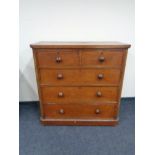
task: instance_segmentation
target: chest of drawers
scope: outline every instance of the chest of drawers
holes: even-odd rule
[[[120,100],[127,53],[127,51],[130,45],[116,42],[92,42],[88,43],[84,42],[83,43],[69,42],[40,42],[35,44],[31,44],[33,51],[35,66],[37,82],[40,102],[40,106],[41,122],[45,125],[116,125],[119,120],[119,114]]]

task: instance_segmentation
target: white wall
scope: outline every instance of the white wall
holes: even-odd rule
[[[121,41],[127,43],[131,43],[132,46],[129,50],[126,69],[122,97],[131,97],[135,96],[134,85],[134,19],[134,0],[63,0],[20,0],[20,61],[19,59],[20,67],[20,101],[33,101],[38,100],[38,95],[33,62],[32,51],[28,44],[40,41]]]

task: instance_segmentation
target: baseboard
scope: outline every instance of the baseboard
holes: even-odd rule
[[[19,104],[25,105],[30,104],[35,104],[33,105],[39,104],[39,101],[19,101]]]
[[[135,97],[122,97],[121,100],[131,100],[129,99],[135,100]]]
[[[135,99],[135,97],[121,97],[121,99]]]
[[[19,101],[19,104],[25,105],[24,104],[26,105],[27,104],[38,104],[40,102],[38,101]],[[132,100],[130,99],[134,100],[136,98],[134,97],[122,97],[121,100]]]

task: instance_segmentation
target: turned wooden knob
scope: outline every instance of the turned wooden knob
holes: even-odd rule
[[[100,112],[100,109],[96,109],[95,112],[97,114],[101,113]]]
[[[98,79],[103,79],[103,74],[98,74]]]
[[[64,93],[63,92],[59,92],[58,95],[59,97],[63,97],[64,95]]]
[[[63,75],[62,74],[58,74],[57,77],[57,79],[63,79]]]
[[[60,114],[64,114],[64,109],[60,109],[59,112]]]
[[[99,97],[103,96],[101,95],[103,94],[99,91],[95,94]]]
[[[100,56],[99,59],[100,62],[104,62],[105,60],[106,59],[102,56]]]
[[[56,62],[58,63],[62,62],[62,58],[60,57],[56,57]]]

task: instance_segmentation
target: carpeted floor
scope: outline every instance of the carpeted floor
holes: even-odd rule
[[[120,118],[120,122],[118,126],[114,127],[108,127],[100,126],[94,127],[62,126],[42,126],[39,121],[39,109],[38,104],[34,103],[20,103],[20,145],[20,155],[134,155],[135,149],[135,142],[134,140],[135,136],[134,132],[135,126],[135,102],[134,98],[127,98],[122,100],[121,105]]]

